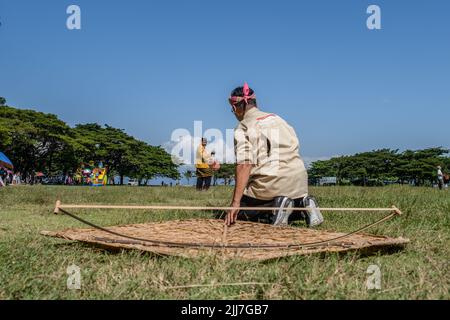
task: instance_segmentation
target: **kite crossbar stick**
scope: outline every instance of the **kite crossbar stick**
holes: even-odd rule
[[[198,211],[205,210],[221,210],[226,211],[235,209],[248,210],[269,211],[281,209],[277,207],[219,207],[197,206],[172,206],[150,205],[113,205],[91,204],[62,204],[60,200],[57,200],[55,206],[54,213],[58,214],[60,209],[108,209],[149,210],[194,210]],[[297,211],[311,211],[315,209],[322,211],[369,211],[373,212],[378,211],[388,211],[396,213],[397,215],[401,215],[403,213],[395,206],[387,208],[316,208],[288,208],[288,210]]]

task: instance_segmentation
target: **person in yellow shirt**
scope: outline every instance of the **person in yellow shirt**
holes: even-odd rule
[[[254,91],[246,84],[233,90],[229,99],[233,112],[239,122],[235,130],[234,136],[236,163],[235,186],[232,201],[230,206],[235,208],[254,207],[276,207],[280,209],[272,211],[254,211],[235,209],[229,211],[226,216],[225,223],[231,225],[238,219],[271,223],[275,225],[286,225],[294,219],[304,218],[308,226],[317,226],[323,222],[323,217],[317,207],[317,200],[308,194],[308,177],[304,163],[299,153],[299,142],[295,131],[286,121],[276,114],[263,112],[258,109]],[[292,210],[293,207],[310,209],[300,213]]]
[[[210,166],[210,161],[211,157],[210,153],[206,149],[207,142],[206,138],[202,138],[201,143],[197,149],[196,156],[196,174],[197,178],[196,189],[199,191],[205,191],[209,189],[211,182],[213,174],[213,170]]]

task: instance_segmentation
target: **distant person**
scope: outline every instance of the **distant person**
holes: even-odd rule
[[[224,222],[228,225],[232,224],[238,219],[269,223],[275,225],[285,225],[294,219],[299,219],[303,218],[301,213],[288,210],[294,207],[312,209],[305,212],[305,218],[308,226],[312,227],[323,223],[323,217],[318,209],[316,200],[308,195],[308,178],[306,169],[299,153],[299,141],[293,128],[284,120],[276,114],[264,112],[258,109],[254,91],[246,84],[233,90],[229,99],[232,111],[239,122],[235,130],[235,150],[236,158],[235,187],[230,207],[276,207],[280,209],[269,211],[254,211],[234,209],[228,212]]]
[[[18,171],[15,175],[15,179],[14,179],[15,181],[13,182],[17,185],[20,185],[21,183],[21,173],[19,172]]]
[[[209,161],[210,168],[212,169],[213,175],[213,186],[217,186],[216,185],[217,180],[216,173],[220,168],[220,162],[216,159],[215,155],[215,151],[212,151],[211,153],[211,157]]]
[[[7,173],[6,169],[5,169],[2,167],[0,167],[0,186],[5,187],[7,183],[7,178],[6,180]]]
[[[212,151],[211,154],[211,156],[208,162],[209,165],[213,172],[216,171],[218,171],[220,168],[220,162],[216,159],[215,154],[216,154],[215,151]]]
[[[0,187],[4,187],[6,186],[4,181],[3,178],[3,169],[0,168]]]
[[[13,183],[13,172],[8,170],[7,169],[6,180],[6,184],[9,185],[7,184],[12,185]]]
[[[209,163],[211,156],[206,149],[207,143],[206,138],[202,138],[201,143],[197,149],[196,156],[196,175],[197,179],[196,188],[199,191],[207,191],[210,187],[213,174],[213,170],[211,168]]]
[[[438,165],[437,170],[438,186],[440,190],[442,190],[444,185],[444,177],[441,166],[439,166]]]

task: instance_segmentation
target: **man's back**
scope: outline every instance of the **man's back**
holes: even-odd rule
[[[264,200],[268,200],[278,196],[286,196],[293,199],[303,197],[308,194],[307,173],[303,162],[299,154],[299,144],[298,139],[294,130],[289,124],[280,117],[274,114],[263,112],[256,108],[252,108],[245,113],[245,117],[239,124],[235,130],[235,144],[236,158],[237,164],[247,162],[254,164],[245,194],[251,197]]]

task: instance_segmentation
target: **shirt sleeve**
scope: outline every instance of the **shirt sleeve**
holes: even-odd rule
[[[245,163],[256,164],[255,149],[254,140],[251,133],[243,126],[239,126],[235,129],[234,136],[234,141],[236,160],[236,164],[241,164]]]

